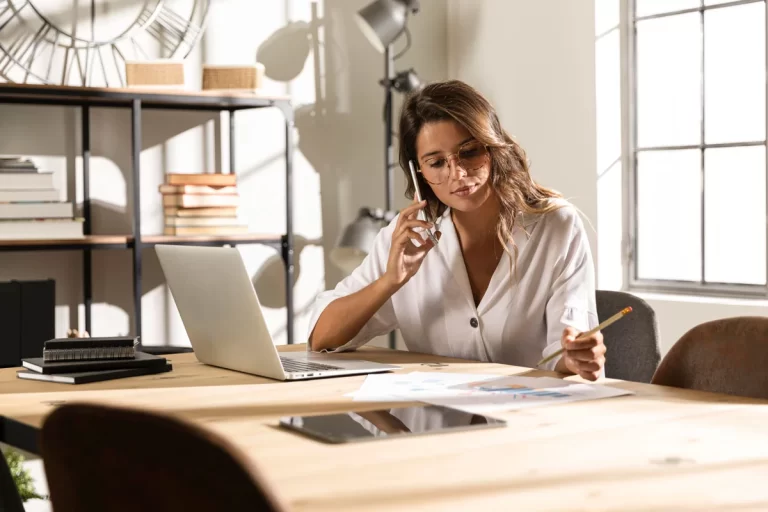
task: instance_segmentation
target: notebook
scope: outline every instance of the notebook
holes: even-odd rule
[[[62,361],[46,362],[42,357],[22,359],[22,366],[28,369],[39,373],[47,374],[71,373],[104,370],[113,370],[118,369],[159,367],[166,364],[166,358],[138,351],[133,359],[92,360],[78,361]]]
[[[139,342],[138,338],[126,337],[102,337],[98,338],[70,338],[54,339],[46,341],[43,347],[43,360],[47,362],[60,361],[72,361],[118,359],[131,359],[135,357],[136,347]]]
[[[162,366],[143,368],[132,368],[112,370],[90,371],[69,373],[51,374],[43,374],[31,371],[17,371],[17,377],[23,379],[43,381],[70,384],[80,384],[96,382],[136,376],[149,375],[168,372],[172,370],[172,365],[168,363]]]

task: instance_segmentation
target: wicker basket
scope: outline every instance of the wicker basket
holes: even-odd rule
[[[202,90],[246,90],[251,91],[259,89],[263,85],[264,75],[264,66],[258,62],[257,64],[245,66],[222,66],[206,65],[203,67]]]
[[[184,71],[184,65],[182,61],[162,60],[157,61],[137,62],[126,62],[125,66],[126,72],[126,82],[128,87],[183,87],[185,82]]]

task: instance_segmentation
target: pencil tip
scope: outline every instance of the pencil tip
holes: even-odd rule
[[[630,306],[631,307],[626,307],[624,310],[624,312],[625,314],[630,312],[632,311],[632,307]]]

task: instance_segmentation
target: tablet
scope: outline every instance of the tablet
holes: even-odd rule
[[[288,416],[280,419],[280,426],[328,443],[344,443],[405,436],[434,434],[485,429],[506,426],[506,421],[481,415],[473,414],[442,406],[424,405],[360,412],[352,412],[336,414],[312,416]]]

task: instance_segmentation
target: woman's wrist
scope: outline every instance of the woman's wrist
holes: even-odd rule
[[[377,281],[381,288],[382,293],[386,293],[387,299],[391,297],[394,293],[398,291],[402,284],[396,282],[389,274],[385,272]]]

